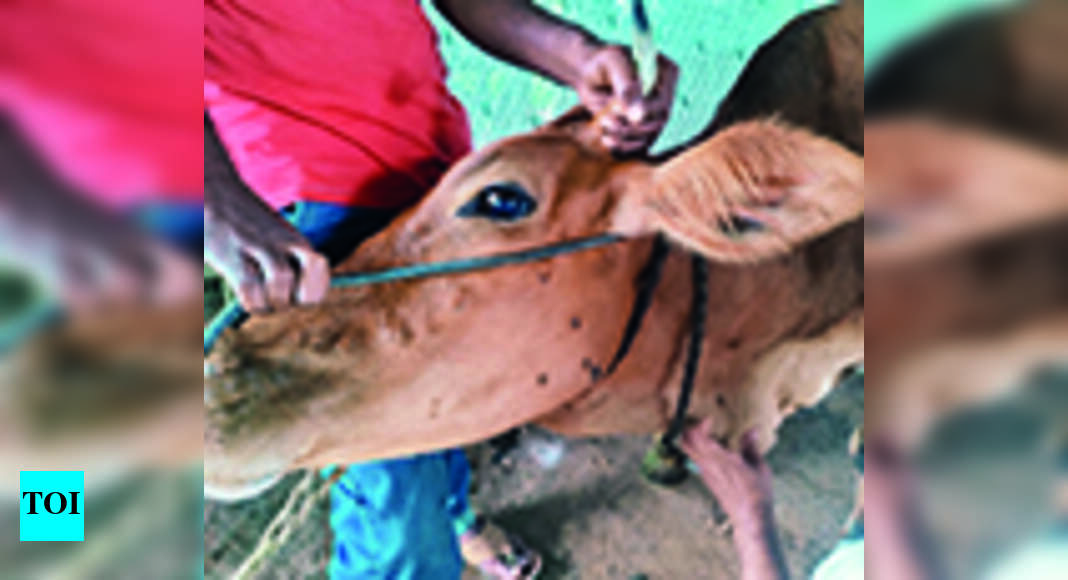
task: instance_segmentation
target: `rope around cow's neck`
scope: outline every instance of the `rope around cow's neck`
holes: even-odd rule
[[[604,234],[514,252],[409,265],[377,271],[347,273],[336,275],[331,279],[331,288],[346,288],[464,273],[544,260],[557,256],[605,246],[623,240],[619,235]],[[236,300],[230,300],[212,319],[204,330],[204,356],[208,355],[219,338],[224,331],[241,323],[248,315]]]
[[[331,287],[344,288],[463,273],[544,260],[557,256],[601,247],[621,241],[620,235],[604,234],[509,253],[408,265],[379,271],[338,274],[331,280]],[[675,453],[674,441],[682,432],[699,364],[708,299],[708,266],[705,258],[694,255],[693,260],[693,291],[690,321],[690,331],[683,377],[674,413],[659,443]],[[658,238],[651,253],[646,274],[649,278],[643,289],[639,290],[621,342],[604,376],[610,375],[626,355],[638,332],[659,281],[662,264],[667,255],[667,244],[662,238]],[[206,357],[224,330],[238,324],[248,316],[236,300],[230,300],[204,329],[204,353]]]
[[[704,336],[704,329],[707,316],[709,294],[708,290],[709,268],[707,260],[702,256],[696,254],[691,257],[692,263],[692,299],[690,319],[690,333],[682,381],[674,414],[661,440],[664,445],[673,446],[675,440],[682,432],[685,426],[686,416],[699,365]]]
[[[689,335],[689,339],[680,390],[674,411],[667,428],[659,440],[659,447],[667,454],[674,456],[677,461],[683,456],[674,443],[685,427],[686,416],[699,365],[704,336],[704,327],[708,309],[708,262],[703,256],[692,255],[692,294]],[[663,266],[671,248],[667,242],[662,235],[656,237],[649,257],[639,277],[637,293],[620,344],[604,372],[605,377],[612,375],[625,358],[639,333],[646,314],[650,308],[663,271]]]

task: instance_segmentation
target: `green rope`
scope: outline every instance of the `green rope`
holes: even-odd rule
[[[379,271],[348,273],[335,276],[330,283],[332,288],[345,288],[386,283],[403,280],[433,277],[470,272],[544,260],[555,256],[587,250],[611,244],[622,240],[620,236],[605,234],[510,253],[408,265]],[[204,354],[207,355],[223,332],[246,319],[248,315],[236,300],[230,300],[204,329]]]

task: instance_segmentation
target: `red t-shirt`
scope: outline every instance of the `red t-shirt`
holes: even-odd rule
[[[126,207],[154,199],[203,199],[203,111],[199,97],[203,81],[201,7],[197,1],[176,3],[139,0],[10,0],[0,3],[0,109],[10,114],[48,164],[91,196],[114,207]]]
[[[446,69],[437,49],[437,38],[416,0],[206,0],[204,23],[204,103],[231,158],[246,183],[270,204],[278,208],[297,200],[325,201],[354,206],[399,207],[410,204],[427,192],[447,168],[471,148],[466,114],[445,85]]]

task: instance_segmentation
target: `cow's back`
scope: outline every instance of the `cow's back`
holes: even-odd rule
[[[863,4],[848,0],[840,4],[812,11],[796,17],[771,39],[759,47],[722,103],[710,124],[695,137],[693,142],[702,142],[728,125],[747,120],[775,116],[784,121],[832,138],[859,153],[863,147],[864,90],[863,37]]]

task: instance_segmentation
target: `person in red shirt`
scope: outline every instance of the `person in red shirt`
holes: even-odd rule
[[[437,39],[417,0],[336,1],[266,0],[206,0],[204,21],[205,191],[205,259],[235,290],[245,310],[254,313],[319,301],[329,288],[329,267],[429,191],[442,174],[471,148],[466,114],[446,86],[446,68],[437,49]],[[461,450],[348,466],[332,492],[331,513],[334,549],[329,568],[331,578],[459,578],[462,566],[460,553],[481,554],[475,564],[496,578],[529,578],[538,572],[538,557],[514,543],[484,547],[499,532],[480,523],[467,506],[468,466]],[[583,105],[602,114],[604,145],[621,153],[645,151],[664,128],[672,104],[677,67],[661,56],[657,84],[648,94],[643,94],[635,67],[625,47],[605,44],[588,32],[523,0],[436,0],[436,8],[473,43],[493,55],[575,89]]]
[[[31,1],[17,0],[0,6],[0,260],[10,262],[39,281],[64,311],[77,314],[146,300],[157,303],[194,297],[201,287],[198,271],[203,235],[203,180],[200,89],[203,77],[200,4],[177,10],[168,4],[125,0],[89,3],[63,0]]]

